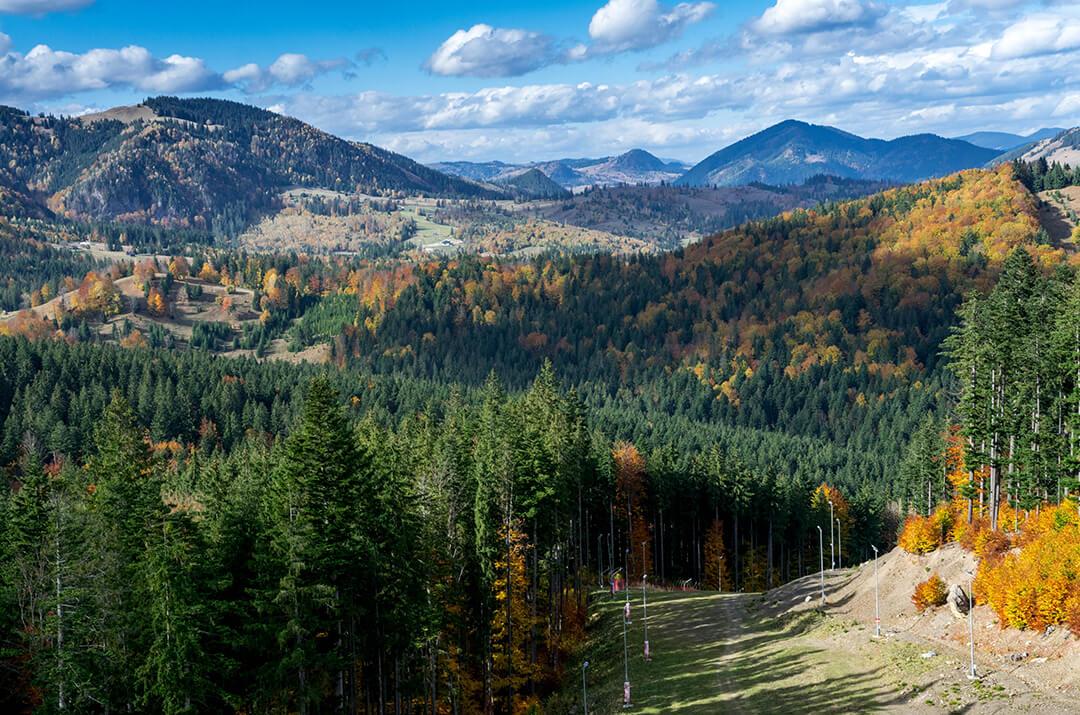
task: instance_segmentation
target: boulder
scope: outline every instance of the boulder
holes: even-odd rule
[[[960,585],[955,584],[950,587],[947,597],[947,602],[950,610],[956,618],[961,619],[966,618],[969,608],[969,602],[967,594]]]

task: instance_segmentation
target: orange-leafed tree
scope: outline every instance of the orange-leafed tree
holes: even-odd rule
[[[139,290],[143,290],[147,284],[155,277],[157,270],[157,265],[155,260],[151,259],[147,259],[138,263],[133,270],[134,284]]]
[[[209,262],[204,262],[204,263],[198,274],[198,278],[203,281],[210,283],[217,283],[221,280],[221,276],[213,267]]]
[[[522,692],[528,682],[537,678],[541,668],[531,662],[528,645],[529,635],[534,625],[528,600],[528,583],[526,571],[526,561],[532,548],[519,522],[511,528],[508,539],[505,525],[500,530],[500,539],[509,546],[496,562],[494,589],[495,610],[491,625],[491,635],[493,651],[492,686],[497,712],[527,712],[528,703]]]
[[[187,278],[190,274],[190,266],[186,258],[182,256],[175,256],[170,262],[168,268],[169,272],[175,279],[180,280]]]
[[[151,313],[158,316],[163,316],[168,310],[168,302],[166,297],[160,289],[155,286],[151,289],[147,299],[147,304]]]
[[[640,579],[643,574],[654,573],[651,552],[652,534],[644,514],[645,490],[645,462],[634,445],[627,442],[620,442],[614,446],[613,452],[616,480],[616,505],[617,515],[623,518],[629,534],[629,570],[631,579]]]
[[[719,582],[719,590],[724,591],[732,590],[729,575],[730,564],[725,563],[723,532],[723,522],[715,519],[706,533],[704,546],[705,558],[705,572],[702,579],[702,587],[706,590],[716,590]]]
[[[815,491],[811,499],[811,528],[821,525],[827,547],[831,529],[836,542],[837,558],[838,562],[843,563],[843,554],[849,553],[850,538],[852,523],[849,503],[839,490],[823,482]],[[835,536],[837,525],[836,520],[839,520],[839,538]],[[832,504],[830,515],[830,500]]]

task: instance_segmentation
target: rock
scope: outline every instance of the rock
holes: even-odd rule
[[[1013,662],[1021,662],[1027,659],[1029,655],[1026,651],[1021,653],[1011,653],[1007,658]]]
[[[950,588],[947,597],[947,602],[950,610],[956,618],[961,619],[966,618],[969,608],[969,604],[968,597],[963,588],[957,584],[953,584]]]
[[[1043,663],[1047,662],[1047,657],[1040,657],[1036,658],[1032,658],[1031,663]]]
[[[804,603],[808,603],[811,602],[812,598],[812,596],[809,596],[809,595],[805,597],[804,602]]]
[[[926,659],[932,658],[937,655],[936,652],[932,651],[928,651],[926,652],[921,654],[919,658]]]

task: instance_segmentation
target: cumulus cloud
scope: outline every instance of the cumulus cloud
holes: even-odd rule
[[[0,0],[0,13],[30,15],[42,15],[50,13],[78,9],[92,4],[95,0]]]
[[[294,87],[308,84],[319,75],[337,69],[347,69],[353,66],[351,62],[345,58],[317,61],[312,60],[303,54],[286,53],[279,56],[273,63],[266,67],[262,67],[254,63],[249,63],[242,66],[225,72],[222,77],[227,84],[239,86],[247,93],[263,92],[275,85]]]
[[[557,60],[558,54],[553,37],[522,29],[503,29],[484,24],[477,24],[467,30],[459,30],[440,45],[436,50],[422,65],[424,69],[433,74],[448,76],[502,77],[521,75],[536,70]]]
[[[1050,16],[1037,16],[1022,19],[1008,28],[999,40],[993,43],[991,54],[992,58],[1000,60],[1008,60],[1039,55],[1066,52],[1080,49],[1080,19],[1072,19]]]
[[[164,58],[156,58],[145,48],[133,45],[119,49],[93,49],[81,54],[54,50],[46,45],[38,45],[25,54],[8,50],[0,59],[0,93],[34,99],[61,96],[79,91],[96,90],[116,86],[127,86],[141,91],[170,93],[212,89],[221,86],[220,77],[208,69],[203,59],[174,54]]]
[[[775,36],[794,35],[817,32],[852,26],[863,26],[872,25],[887,13],[884,6],[870,0],[777,0],[776,4],[765,11],[761,17],[751,22],[750,27],[758,33]]]
[[[588,30],[591,40],[595,43],[592,51],[598,53],[616,52],[647,49],[678,38],[689,25],[703,21],[712,14],[716,6],[711,2],[684,2],[672,7],[663,6],[656,0],[611,0],[597,10],[590,22]]]

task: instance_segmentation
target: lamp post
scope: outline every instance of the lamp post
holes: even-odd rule
[[[831,557],[830,566],[830,570],[835,569],[835,548],[834,550],[835,543],[833,533],[834,509],[834,504],[830,499],[829,503],[830,509],[830,553]]]
[[[630,622],[631,616],[629,597],[629,586],[630,576],[628,568],[628,556],[630,549],[626,548],[624,556],[624,568],[626,576],[624,588],[625,594],[625,605],[624,614],[626,622]]]
[[[969,577],[969,589],[968,593],[969,601],[969,627],[970,649],[970,672],[968,676],[969,680],[978,680],[976,673],[974,655],[974,641],[973,618],[973,583],[974,573],[966,569],[964,571]]]
[[[643,569],[642,584],[643,606],[644,632],[644,659],[647,663],[650,659],[649,654],[649,645],[647,627],[647,604],[646,587],[647,575],[644,571],[646,560],[646,551],[647,541],[642,541],[643,561],[642,560]]]
[[[823,533],[822,528],[818,524],[819,536],[820,568],[821,588],[821,607],[825,606],[824,575],[823,554]]]
[[[723,555],[721,552],[718,558],[718,592],[722,592],[722,563]]]
[[[583,698],[584,715],[588,715],[587,698],[587,691],[585,670],[589,665],[589,661],[586,660],[583,664],[582,669]]]
[[[630,708],[630,684],[628,666],[627,625],[629,620],[628,615],[629,605],[627,601],[626,612],[626,616],[623,621],[624,658],[624,708]]]
[[[603,533],[598,536],[598,584],[600,588],[603,588],[603,554],[602,547]]]
[[[875,615],[876,637],[881,638],[878,591],[878,550],[876,546],[872,545],[871,546],[875,554],[874,564],[875,562]]]
[[[647,608],[646,587],[647,574],[643,574],[642,584],[643,606],[644,634],[644,658],[645,662],[650,662],[649,645],[647,626]]]
[[[840,520],[836,519],[837,552],[840,567],[842,570],[842,543],[840,529]]]

